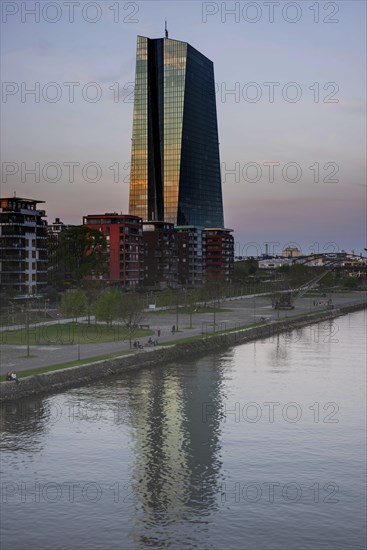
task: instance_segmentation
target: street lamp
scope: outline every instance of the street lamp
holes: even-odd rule
[[[180,331],[179,330],[179,302],[178,293],[176,293],[176,332]]]
[[[30,357],[30,343],[29,324],[29,306],[27,303],[26,310],[26,331],[27,349],[27,357]]]
[[[253,304],[254,310],[253,317],[255,323],[256,321],[256,297],[253,298]]]
[[[80,340],[79,323],[77,319],[77,341],[78,357],[78,361],[80,361]]]

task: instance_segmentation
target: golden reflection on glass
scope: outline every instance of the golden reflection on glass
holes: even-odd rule
[[[144,37],[138,36],[137,45],[136,72],[133,123],[130,186],[129,213],[147,219],[148,172],[148,131],[147,124],[148,102],[147,77],[148,65],[148,39]]]
[[[187,51],[187,44],[173,40],[164,40],[164,47],[164,161],[164,214],[165,220],[173,223],[177,223],[178,199],[179,190],[180,168],[182,140],[182,129],[185,83]]]

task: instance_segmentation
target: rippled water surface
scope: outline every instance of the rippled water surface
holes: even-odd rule
[[[168,549],[293,550],[363,550],[366,545],[365,436],[366,432],[365,379],[366,347],[366,315],[363,311],[287,334],[233,348],[224,354],[135,372],[56,395],[4,405],[2,412],[2,457],[1,461],[2,505],[2,550],[40,549],[120,550],[158,548]]]

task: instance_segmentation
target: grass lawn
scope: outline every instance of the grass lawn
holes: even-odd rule
[[[111,328],[101,324],[93,324],[81,323],[77,325],[76,323],[67,323],[66,324],[40,325],[28,328],[29,338],[29,343],[31,346],[38,345],[68,345],[80,343],[85,344],[125,341],[129,339],[129,332],[124,325],[113,325]],[[13,331],[5,331],[0,333],[0,340],[1,344],[19,345],[26,345],[28,336],[26,327],[22,329]],[[154,330],[145,330],[137,329],[132,335],[132,339],[153,335]]]
[[[72,367],[78,366],[95,362],[97,361],[110,359],[116,357],[137,353],[135,350],[128,350],[126,351],[116,352],[114,353],[83,359],[79,361],[72,361],[49,366],[32,369],[24,371],[16,371],[19,379],[24,377],[46,373],[48,372],[66,369]],[[0,382],[5,381],[5,375],[0,375]]]
[[[12,314],[5,316],[3,314],[0,318],[0,326],[4,326],[19,325],[25,324],[26,320],[26,317],[24,313],[15,313],[13,316]],[[47,321],[54,320],[47,315],[45,318],[44,313],[39,313],[31,312],[29,316],[29,322],[34,323]]]

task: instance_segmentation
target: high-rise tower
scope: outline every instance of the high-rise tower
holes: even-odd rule
[[[164,221],[180,225],[194,225],[200,227],[223,227],[223,213],[215,91],[213,63],[187,43],[167,38],[167,32],[165,38],[154,39],[138,36],[137,43],[136,74],[133,124],[129,214],[141,217],[146,221]]]

